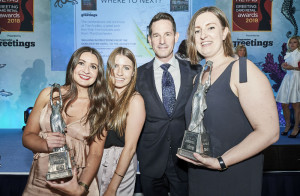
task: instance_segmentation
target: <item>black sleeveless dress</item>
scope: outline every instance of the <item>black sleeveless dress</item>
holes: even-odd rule
[[[207,108],[204,114],[204,125],[211,138],[212,151],[213,157],[220,156],[228,150],[241,142],[253,130],[242,109],[239,100],[232,91],[230,87],[230,81],[232,66],[234,62],[232,62],[212,85],[208,90],[206,97],[207,104]],[[257,155],[237,164],[230,166],[227,170],[223,171],[212,170],[201,167],[190,165],[188,173],[189,177],[189,196],[257,196],[261,195],[263,168],[263,157],[262,153]],[[192,94],[187,102],[185,110],[186,120],[186,128],[190,124],[191,116],[192,98],[197,88],[200,74],[198,74]],[[244,61],[240,60],[240,82],[247,82],[246,61],[244,58]]]

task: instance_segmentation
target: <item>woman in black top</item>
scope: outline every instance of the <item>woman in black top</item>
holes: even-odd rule
[[[145,110],[144,101],[141,95],[135,91],[136,78],[137,74],[137,67],[135,58],[132,52],[126,48],[118,47],[110,54],[107,65],[106,76],[108,87],[108,91],[112,98],[111,103],[111,110],[110,119],[108,123],[108,130],[105,134],[106,136],[105,147],[97,177],[98,179],[100,195],[113,195],[126,196],[134,194],[135,182],[137,167],[136,148],[139,136],[141,132],[145,119]]]
[[[201,195],[218,196],[247,196],[260,195],[261,191],[263,162],[263,158],[260,152],[264,149],[278,140],[279,132],[279,124],[277,111],[273,93],[267,77],[250,61],[240,57],[241,63],[233,58],[232,44],[228,21],[224,13],[219,9],[215,7],[204,7],[197,11],[192,18],[188,30],[188,46],[189,56],[192,64],[198,62],[198,52],[207,61],[213,61],[211,73],[211,85],[206,94],[206,100],[207,108],[204,112],[203,124],[210,136],[212,157],[202,157],[201,155],[194,153],[195,161],[179,156],[181,158],[193,164],[189,169],[189,196]],[[186,106],[186,118],[188,126],[191,119],[192,101],[193,93],[190,99]],[[209,70],[205,70],[201,83],[202,85],[208,78]],[[198,84],[199,75],[195,81],[194,94]]]

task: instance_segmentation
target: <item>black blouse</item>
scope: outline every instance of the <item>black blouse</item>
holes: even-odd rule
[[[105,143],[104,148],[109,148],[113,146],[122,147],[124,147],[125,143],[125,134],[122,136],[120,136],[118,132],[113,130],[109,130],[106,139]]]

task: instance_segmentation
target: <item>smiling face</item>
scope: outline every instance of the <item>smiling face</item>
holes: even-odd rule
[[[177,32],[175,34],[174,32],[172,24],[169,20],[165,20],[163,19],[157,21],[152,24],[151,29],[152,29],[152,33],[149,37],[148,35],[148,40],[154,51],[156,56],[159,60],[163,62],[167,62],[171,59],[173,55],[173,51],[175,43],[178,41],[179,35]]]
[[[82,87],[87,88],[92,85],[96,81],[98,73],[98,60],[96,56],[90,52],[86,52],[82,53],[76,66],[74,70],[73,76],[75,81],[77,85],[77,87]]]
[[[224,55],[223,41],[226,37],[228,32],[228,28],[227,27],[223,28],[219,20],[213,13],[209,12],[205,12],[205,13],[200,14],[197,18],[195,22],[195,30],[194,28],[196,46],[197,50],[205,59],[210,58],[212,58],[218,55]]]
[[[237,53],[239,57],[244,57],[246,55],[246,51],[245,48],[240,48]]]
[[[299,43],[297,39],[295,37],[294,39],[290,39],[289,44],[288,42],[288,47],[289,47],[291,51],[293,51],[299,47]]]
[[[123,55],[116,55],[115,59],[115,63],[112,67],[112,69],[111,73],[113,73],[112,78],[112,82],[114,83],[116,91],[117,91],[119,95],[129,84],[131,81],[134,74],[134,65],[132,61],[127,57]]]

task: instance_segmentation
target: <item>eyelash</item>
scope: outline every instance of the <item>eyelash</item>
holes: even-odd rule
[[[130,67],[125,66],[125,67],[122,68],[126,70],[126,71],[130,70]],[[112,68],[113,69],[117,68],[119,66],[117,65],[113,65]]]
[[[97,66],[93,65],[90,66],[90,67],[95,70],[97,69]],[[77,64],[82,66],[86,64],[83,62],[77,62],[79,63]]]

